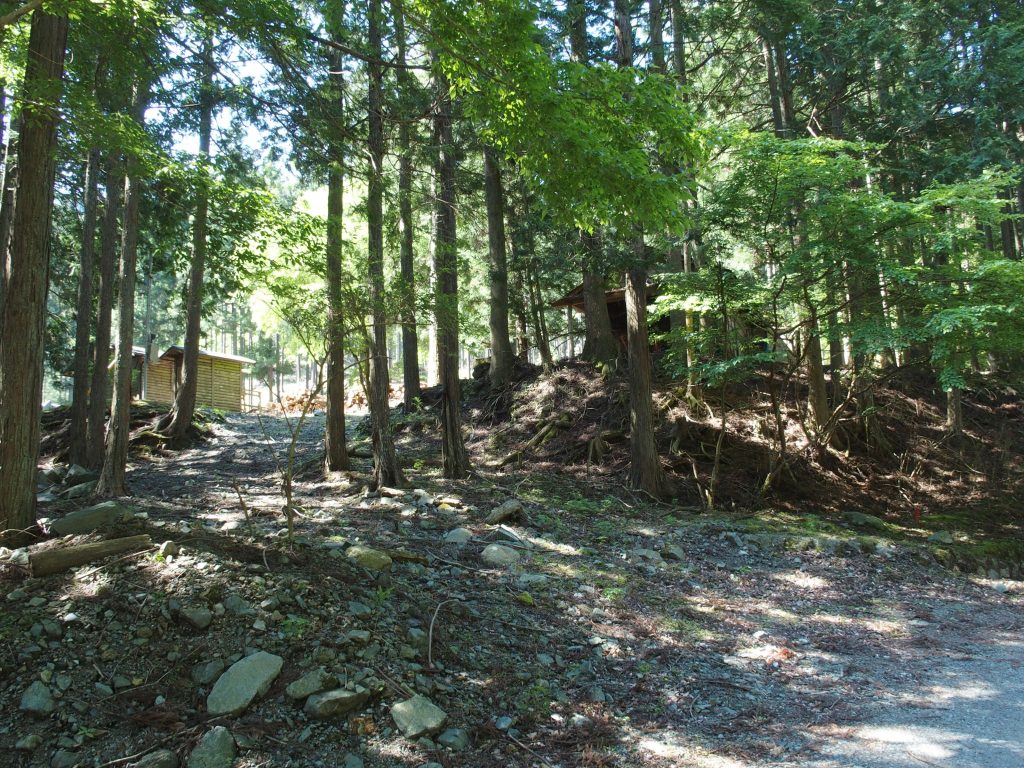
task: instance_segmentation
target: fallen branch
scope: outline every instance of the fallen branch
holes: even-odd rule
[[[29,559],[34,577],[43,576],[57,573],[113,555],[149,548],[153,545],[149,535],[139,535],[72,546],[48,549],[35,553],[30,553]]]

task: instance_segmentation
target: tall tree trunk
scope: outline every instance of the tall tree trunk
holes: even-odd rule
[[[93,269],[98,202],[98,178],[100,159],[100,151],[94,148],[89,153],[86,164],[84,178],[84,204],[78,294],[77,299],[72,401],[70,412],[70,435],[69,458],[72,463],[82,465],[88,463],[87,440],[89,377],[89,350],[93,297]]]
[[[97,488],[97,496],[114,497],[127,495],[125,480],[130,430],[130,407],[132,399],[131,383],[133,367],[133,352],[136,272],[139,225],[139,207],[142,194],[142,181],[140,177],[140,163],[136,157],[128,156],[127,163],[118,305],[118,342],[115,360],[115,382],[113,393],[110,424],[107,433],[103,467]],[[145,110],[148,102],[148,83],[137,85],[133,105],[134,119],[139,127],[143,126]]]
[[[489,377],[491,387],[497,389],[506,386],[511,379],[514,357],[509,334],[508,274],[504,217],[505,213],[504,193],[499,163],[493,149],[487,147],[484,151],[486,208],[488,225],[490,304],[489,322],[490,332],[491,354]]]
[[[416,308],[413,211],[412,207],[413,153],[410,121],[404,115],[399,127],[399,143],[400,147],[398,193],[400,240],[400,268],[404,297],[402,312],[403,401],[407,411],[412,410],[420,394],[419,350],[416,317]],[[400,4],[392,2],[399,69],[398,80],[402,96],[407,98],[412,92],[416,81],[405,68],[407,45],[404,14]]]
[[[369,48],[373,60],[368,63],[369,90],[368,95],[368,144],[370,159],[367,199],[369,296],[372,316],[372,337],[369,366],[369,403],[375,479],[378,485],[399,485],[405,482],[398,461],[391,432],[389,398],[390,380],[388,360],[386,314],[383,306],[385,289],[383,259],[383,165],[385,153],[383,102],[382,42],[381,37],[382,11],[381,0],[369,0]]]
[[[449,83],[435,60],[434,73],[436,94],[433,121],[434,144],[437,148],[435,175],[437,184],[434,219],[434,255],[436,279],[435,296],[439,377],[441,388],[442,462],[444,477],[454,479],[465,477],[470,467],[461,429],[461,398],[458,359],[458,290],[456,208],[456,160],[452,126],[452,108]]]
[[[196,193],[196,205],[193,220],[193,238],[189,280],[186,303],[186,328],[182,366],[182,379],[171,411],[160,424],[166,435],[176,441],[184,441],[190,430],[196,406],[198,370],[207,246],[209,201],[208,174],[211,145],[214,102],[213,81],[214,77],[213,32],[207,32],[203,42],[199,104],[199,166],[201,172]]]
[[[93,354],[93,362],[88,404],[86,466],[97,470],[102,466],[107,412],[110,401],[109,374],[108,367],[110,359],[112,309],[115,293],[119,220],[121,212],[121,197],[124,180],[123,170],[120,159],[110,154],[105,161],[106,173],[105,187],[106,195],[104,214],[101,226],[99,293]]]
[[[665,47],[663,34],[664,30],[664,23],[663,8],[661,0],[648,0],[649,35],[652,69],[662,74],[667,74]]]
[[[327,471],[339,471],[348,469],[345,410],[345,371],[342,278],[344,191],[344,154],[340,139],[336,136],[331,139],[332,149],[328,178],[326,250],[328,358],[327,363],[327,407],[325,437],[325,467]],[[342,121],[345,84],[343,70],[344,61],[340,51],[334,50],[331,57],[331,81],[338,122]],[[332,38],[341,41],[343,5],[339,3],[333,6],[329,26]]]
[[[584,347],[581,356],[595,363],[612,364],[619,357],[619,347],[612,332],[605,292],[605,276],[599,234],[582,230],[578,232],[580,251],[584,312]],[[573,0],[567,4],[570,20],[570,44],[573,61],[583,64],[589,63],[589,48],[587,26],[587,9],[586,0]]]
[[[61,93],[68,23],[67,16],[54,16],[42,10],[33,11],[25,76],[18,165],[22,172],[16,209],[14,213],[3,312],[3,333],[0,337],[0,370],[6,372],[0,386],[0,542],[19,544],[28,539],[27,532],[35,523],[35,488],[40,426],[43,359],[57,129],[59,117],[57,101]]]
[[[658,499],[670,496],[672,492],[671,484],[662,467],[655,442],[655,434],[652,397],[651,368],[647,322],[646,299],[646,271],[641,268],[628,270],[626,280],[627,341],[630,401],[630,485]]]

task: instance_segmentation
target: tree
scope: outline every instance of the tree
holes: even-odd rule
[[[487,147],[484,151],[485,192],[487,212],[490,296],[489,326],[490,330],[491,356],[489,379],[492,389],[500,389],[510,382],[514,359],[509,332],[508,272],[506,252],[504,193],[499,162],[493,149]]]
[[[0,542],[22,542],[35,520],[35,484],[39,439],[42,386],[42,367],[48,273],[58,111],[68,28],[68,17],[55,15],[40,9],[33,11],[22,94],[22,114],[18,147],[19,187],[12,225],[12,238],[5,277],[2,334],[0,338],[0,482]]]
[[[172,440],[183,441],[189,433],[195,409],[198,377],[198,361],[203,309],[204,277],[206,267],[209,206],[209,163],[211,151],[212,120],[215,103],[214,84],[214,41],[212,28],[204,33],[200,61],[199,106],[199,167],[200,175],[196,191],[196,205],[193,221],[192,252],[188,285],[187,310],[181,385],[177,391],[172,409],[159,426]]]

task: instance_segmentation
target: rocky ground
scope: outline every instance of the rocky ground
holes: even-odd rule
[[[622,498],[604,479],[494,471],[455,484],[437,479],[436,450],[420,432],[402,432],[410,489],[369,493],[355,472],[322,480],[314,470],[296,480],[291,538],[279,482],[294,422],[236,416],[214,426],[214,438],[183,453],[151,453],[131,466],[131,504],[103,518],[104,535],[149,533],[155,547],[44,578],[28,578],[15,552],[2,569],[0,630],[0,764],[24,766],[346,766],[548,766],[815,766],[819,768],[887,765],[1012,766],[1023,764],[1024,586],[998,571],[969,577],[939,567],[925,549],[890,541],[876,520],[852,516],[822,535],[809,524],[758,526],[750,515],[714,516]],[[297,466],[315,460],[323,424],[314,417],[297,440]],[[85,503],[53,488],[43,509],[54,520]]]

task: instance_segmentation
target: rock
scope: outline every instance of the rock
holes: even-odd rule
[[[198,685],[209,685],[215,682],[222,674],[226,666],[224,660],[218,658],[205,663],[201,662],[193,666],[191,673],[191,679]]]
[[[361,757],[351,752],[347,752],[343,757],[341,765],[341,768],[364,768],[364,762]]]
[[[173,751],[162,749],[150,753],[135,763],[135,768],[178,768],[179,762],[177,756]]]
[[[176,556],[179,552],[179,548],[177,543],[173,541],[164,541],[159,548],[159,555],[165,557],[171,557]]]
[[[460,527],[450,531],[444,536],[443,540],[446,544],[450,544],[456,546],[464,546],[473,538],[473,534],[470,530]]]
[[[117,501],[111,500],[72,512],[53,522],[50,527],[52,533],[59,536],[88,533],[110,527],[131,518],[132,512],[131,508]]]
[[[15,744],[15,749],[22,751],[33,751],[43,744],[43,738],[36,734],[29,734],[18,740]]]
[[[483,551],[481,555],[483,561],[489,565],[496,567],[504,567],[518,563],[520,559],[520,555],[518,551],[504,545],[498,544],[489,544]]]
[[[538,586],[542,586],[548,583],[549,577],[544,574],[537,574],[523,573],[517,577],[517,584],[521,587]]]
[[[361,545],[354,545],[346,551],[347,558],[356,564],[368,570],[384,572],[390,571],[392,564],[392,558],[385,553],[369,547]]]
[[[200,631],[207,629],[212,622],[213,614],[209,609],[203,608],[181,608],[178,613],[179,620]]]
[[[256,699],[265,693],[280,673],[284,660],[279,656],[261,651],[244,658],[231,666],[216,682],[207,700],[207,710],[210,715],[238,714],[244,710]]]
[[[95,492],[98,482],[93,480],[84,482],[78,485],[73,486],[58,494],[62,499],[68,500],[80,498],[84,498]]]
[[[249,602],[236,593],[231,593],[222,601],[224,607],[227,612],[237,615],[255,615],[255,611],[252,607]]]
[[[71,464],[64,475],[63,482],[68,486],[73,486],[81,484],[91,480],[97,480],[99,476],[96,472],[88,469],[76,464]],[[60,481],[59,475],[57,480]]]
[[[928,541],[932,543],[948,545],[954,543],[954,538],[950,532],[945,530],[939,531],[932,534],[928,537]]]
[[[578,713],[574,713],[570,719],[570,726],[578,728],[588,728],[592,726],[593,722],[590,718]]]
[[[366,688],[358,687],[354,690],[342,689],[329,691],[312,695],[307,699],[304,708],[304,712],[311,717],[318,719],[328,719],[346,715],[363,707],[369,699],[370,693]]]
[[[496,719],[495,724],[496,728],[501,731],[506,731],[512,726],[513,722],[512,718],[509,716],[501,716]]]
[[[440,735],[437,740],[439,744],[453,751],[464,751],[470,747],[470,738],[468,733],[465,729],[457,728],[449,728]]]
[[[349,613],[359,619],[369,619],[373,614],[373,610],[370,606],[358,601],[349,601],[348,606]]]
[[[686,559],[686,555],[683,549],[677,545],[667,545],[662,548],[660,554],[665,560],[678,561],[683,561]]]
[[[236,746],[235,741],[228,729],[223,726],[216,726],[205,734],[188,758],[188,768],[229,768],[233,765],[236,752]]]
[[[20,700],[19,709],[34,715],[42,717],[48,716],[56,710],[56,704],[48,687],[43,682],[36,680],[24,692]]]
[[[424,696],[416,695],[411,698],[393,705],[391,709],[391,714],[396,724],[406,738],[415,739],[425,735],[429,735],[441,730],[447,718],[447,714]]]
[[[79,764],[80,758],[79,754],[74,751],[66,749],[59,749],[53,755],[50,762],[50,768],[72,768]]]
[[[646,548],[639,548],[634,550],[632,554],[636,557],[655,564],[661,563],[663,560],[661,554],[654,550]]]
[[[849,510],[843,513],[843,518],[850,524],[859,527],[868,528],[879,531],[885,531],[887,527],[885,522],[880,518],[876,516],[852,510]]]
[[[531,546],[528,541],[511,527],[502,524],[498,526],[492,534],[492,538],[499,541],[505,541],[528,547]]]
[[[285,693],[288,698],[294,700],[300,700],[317,693],[334,688],[339,684],[336,676],[327,672],[322,666],[306,673],[287,686]]]
[[[495,525],[520,515],[523,511],[523,505],[518,499],[509,499],[504,502],[492,510],[485,520],[486,524]]]

